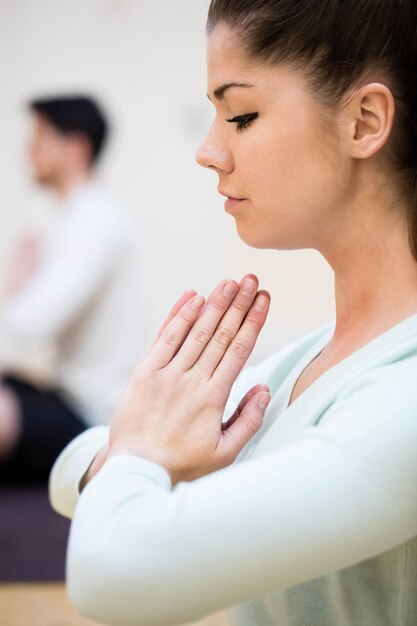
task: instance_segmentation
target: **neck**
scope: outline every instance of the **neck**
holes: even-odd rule
[[[91,170],[77,170],[75,171],[68,171],[62,174],[56,182],[54,188],[55,193],[58,198],[62,200],[71,195],[76,188],[92,180],[93,176]]]
[[[381,198],[369,203],[349,206],[349,218],[332,239],[332,244],[323,253],[334,270],[335,282],[336,325],[332,343],[343,350],[343,346],[357,342],[366,341],[383,332],[417,311],[417,262],[410,249],[405,207],[384,205]]]

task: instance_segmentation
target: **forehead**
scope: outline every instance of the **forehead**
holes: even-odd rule
[[[260,65],[250,60],[243,55],[243,51],[238,39],[229,29],[222,25],[218,25],[211,33],[208,38],[207,49],[207,58],[208,80],[210,84],[230,82],[228,79],[235,81],[241,76],[245,76],[247,79],[255,74],[257,69],[260,70]]]
[[[208,37],[207,50],[207,68],[208,90],[209,97],[213,100],[213,95],[216,89],[223,85],[232,83],[251,84],[257,92],[268,94],[286,91],[288,95],[305,91],[306,84],[305,77],[300,70],[289,64],[282,63],[278,64],[267,64],[255,59],[250,59],[244,53],[238,37],[223,25],[218,25]],[[252,90],[243,90],[248,92]]]
[[[32,116],[33,125],[35,129],[38,133],[53,133],[54,129],[52,125],[45,116],[35,111]]]

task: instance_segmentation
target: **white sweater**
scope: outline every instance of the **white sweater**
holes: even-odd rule
[[[73,517],[68,551],[67,578],[71,602],[84,614],[116,626],[167,626],[195,620],[229,606],[230,624],[240,626],[415,626],[417,615],[417,313],[388,330],[324,373],[288,407],[291,390],[301,370],[320,352],[333,333],[333,322],[297,341],[259,365],[245,370],[235,384],[228,407],[232,407],[249,387],[261,381],[270,385],[273,396],[262,428],[245,447],[234,464],[191,482],[180,482],[172,489],[168,473],[155,462],[132,456],[112,457],[78,497],[77,484],[93,455],[108,436],[105,428],[91,429],[72,442],[55,463],[50,480],[50,500],[57,511]]]
[[[18,363],[32,345],[52,344],[56,352],[55,383],[69,403],[78,411],[88,424],[108,423],[118,398],[142,352],[143,334],[138,274],[128,218],[114,198],[94,181],[78,187],[59,209],[57,220],[44,247],[40,265],[34,276],[22,290],[5,301],[2,310],[2,340],[0,346],[0,363],[5,369]]]

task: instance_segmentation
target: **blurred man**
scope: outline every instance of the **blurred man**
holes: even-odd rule
[[[9,282],[1,313],[4,339],[0,347],[0,481],[25,481],[45,479],[56,456],[69,441],[88,426],[108,422],[117,399],[140,354],[142,326],[140,322],[137,275],[135,271],[131,231],[127,217],[115,201],[95,179],[95,167],[106,140],[107,122],[98,105],[89,97],[61,97],[37,100],[30,103],[33,122],[30,158],[35,180],[55,193],[59,202],[57,219],[49,237],[40,247],[32,240],[27,240],[21,248]],[[29,380],[21,367],[22,357],[37,344],[53,344],[56,355],[54,382],[46,386]]]

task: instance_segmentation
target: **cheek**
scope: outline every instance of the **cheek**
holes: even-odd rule
[[[46,169],[50,170],[54,168],[59,162],[61,158],[61,151],[57,146],[56,142],[52,141],[45,141],[40,145],[38,155],[38,159],[39,165]]]
[[[247,184],[246,189],[250,202],[237,221],[237,227],[241,238],[251,246],[284,249],[311,247],[319,240],[324,227],[332,219],[335,207],[343,201],[343,195],[346,191],[345,173],[342,168],[342,160],[337,148],[324,139],[322,133],[301,127],[301,128],[284,129],[273,139],[269,136],[255,142],[246,150],[240,164],[240,170]]]
[[[32,164],[35,168],[35,169],[39,171],[43,171],[46,167],[47,163],[47,159],[42,145],[38,143],[31,146],[30,152],[30,156]]]
[[[301,123],[281,128],[271,139],[271,135],[260,138],[248,151],[242,166],[250,183],[253,200],[275,206],[289,211],[293,214],[303,214],[308,204],[319,202],[325,203],[340,178],[340,168],[338,155],[336,149],[323,139],[323,134],[309,125]]]

